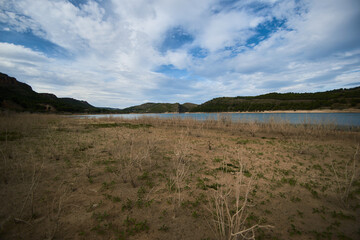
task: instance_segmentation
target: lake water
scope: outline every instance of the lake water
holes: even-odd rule
[[[293,112],[295,113],[173,113],[151,114],[111,114],[89,115],[78,115],[75,117],[84,118],[121,117],[127,119],[135,119],[145,117],[168,118],[182,118],[180,119],[189,118],[199,120],[205,120],[210,119],[214,120],[223,119],[230,119],[233,121],[239,121],[246,122],[250,121],[265,122],[273,121],[278,122],[288,122],[294,124],[304,123],[315,124],[332,124],[340,126],[360,126],[360,113],[299,113]]]

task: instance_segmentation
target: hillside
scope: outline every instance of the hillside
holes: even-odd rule
[[[251,97],[225,97],[215,98],[200,105],[199,105],[191,110],[193,112],[216,112],[247,111],[260,111],[283,110],[306,110],[331,109],[338,110],[354,108],[360,109],[360,87],[348,89],[339,89],[325,92],[307,93],[272,93]]]
[[[38,93],[32,90],[30,86],[24,83],[18,81],[14,78],[0,72],[0,109],[7,109],[15,111],[44,112],[58,112],[81,113],[88,113],[107,112],[103,109],[94,107],[85,101],[82,101],[70,98],[59,98],[52,94],[46,93]]]
[[[175,112],[188,112],[192,109],[197,106],[196,104],[188,103],[181,104],[177,103],[146,103],[144,104],[127,108],[121,110],[122,113],[156,113]]]
[[[42,112],[67,113],[160,113],[173,112],[177,113],[188,112],[234,112],[257,111],[292,110],[312,110],[331,109],[335,110],[352,109],[360,109],[360,87],[348,89],[339,89],[325,92],[307,93],[271,93],[257,96],[247,97],[240,96],[236,97],[225,97],[215,98],[200,105],[189,103],[180,104],[178,103],[147,103],[122,109],[102,108],[95,107],[84,101],[78,100],[71,98],[59,98],[53,94],[49,93],[38,93],[32,90],[31,86],[18,81],[14,78],[0,72],[0,109],[7,109],[15,111]]]

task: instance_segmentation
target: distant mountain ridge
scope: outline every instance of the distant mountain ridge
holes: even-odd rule
[[[157,113],[176,112],[180,113],[184,112],[188,112],[190,111],[197,106],[196,104],[188,103],[181,104],[177,103],[147,103],[135,106],[134,106],[127,108],[121,110],[122,113]]]
[[[200,105],[199,105],[191,110],[193,112],[228,112],[263,111],[286,110],[309,110],[332,109],[336,110],[351,109],[360,109],[360,87],[354,87],[356,88],[344,89],[338,89],[324,92],[308,93],[272,93],[250,97],[244,97],[240,96],[236,97],[225,97],[215,98]]]
[[[81,113],[91,113],[102,112],[102,109],[97,108],[91,105],[85,101],[82,101],[70,98],[57,98],[54,94],[46,93],[38,93],[34,91],[30,86],[24,83],[18,81],[14,78],[7,75],[3,73],[0,73],[0,108],[18,111],[43,112],[58,112]]]
[[[247,97],[240,96],[236,97],[223,97],[215,98],[199,105],[191,103],[147,103],[122,109],[100,107],[94,107],[87,102],[70,98],[59,98],[55,95],[50,93],[38,93],[32,90],[31,86],[18,81],[14,78],[0,72],[0,109],[7,109],[15,111],[43,112],[66,113],[161,113],[172,112],[176,113],[189,112],[247,112],[285,110],[308,110],[331,109],[337,110],[348,109],[360,109],[360,87],[345,89],[338,89],[324,92],[308,93],[271,93],[257,96]]]

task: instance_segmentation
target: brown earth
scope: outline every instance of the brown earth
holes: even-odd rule
[[[358,151],[360,138],[359,129],[338,129],[334,126],[316,125],[292,125],[285,123],[233,123],[227,120],[197,122],[193,120],[143,118],[139,120],[108,119],[77,119],[48,115],[12,114],[1,114],[0,119],[0,239],[237,239],[230,234],[253,227],[256,239],[360,239],[360,200],[359,157]],[[215,220],[229,225],[228,214],[243,222],[221,233],[214,225]],[[225,218],[216,217],[216,202],[218,206]],[[236,212],[236,200],[244,206],[243,211]],[[240,195],[235,194],[241,189]]]

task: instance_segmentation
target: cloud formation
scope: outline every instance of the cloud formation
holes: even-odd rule
[[[360,2],[356,0],[328,0],[324,1],[296,0],[247,0],[243,1],[227,0],[135,0],[131,1],[105,0],[0,0],[0,71],[16,77],[21,81],[29,83],[36,91],[54,93],[61,97],[72,97],[85,100],[96,106],[125,107],[146,102],[190,102],[201,103],[214,97],[223,96],[254,95],[275,91],[282,92],[293,91],[297,92],[320,91],[356,85],[359,81],[360,71]]]

